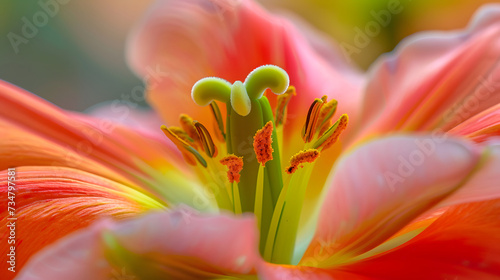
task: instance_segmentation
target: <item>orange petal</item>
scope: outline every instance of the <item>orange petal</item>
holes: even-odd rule
[[[321,212],[316,233],[301,262],[307,264],[330,267],[348,261],[352,258],[378,246],[413,220],[436,205],[460,187],[464,180],[473,170],[479,162],[479,154],[470,144],[455,139],[433,142],[431,137],[416,137],[400,136],[374,141],[354,151],[339,162],[334,172],[332,184],[326,196]]]
[[[172,202],[181,202],[189,205],[193,204],[193,196],[200,189],[196,184],[195,175],[188,169],[177,149],[166,139],[128,128],[112,122],[89,117],[76,113],[66,112],[35,96],[6,82],[0,81],[0,128],[4,133],[0,146],[0,170],[17,166],[64,166],[87,171],[150,193]]]
[[[302,266],[280,265],[271,264],[263,262],[259,268],[259,276],[261,279],[272,280],[332,280],[340,279],[359,280],[367,280],[372,279],[359,274],[337,270],[330,270],[310,267]]]
[[[237,218],[225,216],[199,215],[184,207],[175,211],[167,213],[153,213],[137,219],[120,223],[98,223],[87,229],[73,235],[49,247],[33,258],[18,279],[32,279],[36,277],[40,279],[109,279],[109,275],[124,268],[129,271],[131,275],[145,273],[152,275],[158,272],[162,273],[161,277],[172,279],[206,279],[202,275],[213,275],[212,272],[217,271],[223,275],[255,274],[255,267],[259,257],[257,249],[257,232],[254,219],[248,216]],[[121,267],[113,267],[105,257],[105,252],[102,241],[102,236],[105,232],[109,234],[129,252],[143,260],[148,260],[148,271],[144,267],[134,270],[135,263],[128,263]]]
[[[466,29],[460,32],[439,32],[418,34],[410,37],[397,47],[394,54],[383,56],[371,69],[371,78],[368,83],[364,109],[362,116],[364,120],[370,120],[363,132],[364,136],[376,133],[385,133],[395,130],[430,130],[439,128],[445,131],[487,108],[500,102],[500,95],[494,93],[500,88],[498,82],[500,75],[500,5],[488,5],[479,11]]]
[[[359,273],[377,279],[404,279],[410,276],[416,279],[497,279],[500,275],[500,223],[500,200],[490,200],[451,207],[429,227],[419,235],[407,243],[386,253],[343,268],[342,269]]]
[[[28,259],[36,252],[60,238],[74,231],[87,226],[95,220],[101,217],[113,217],[117,219],[122,219],[134,216],[148,209],[162,207],[162,204],[128,187],[92,174],[70,168],[50,167],[21,167],[16,169],[14,198],[15,220],[16,268],[18,272]],[[0,173],[0,202],[5,206],[0,211],[3,226],[12,221],[7,219],[12,217],[7,211],[8,193],[7,169]],[[1,258],[1,267],[2,271],[7,271],[7,257],[4,253]],[[1,240],[6,240],[9,233],[4,226],[1,232]],[[6,253],[10,245],[3,241],[0,249]]]
[[[123,170],[129,171],[133,170],[140,171],[134,161],[140,160],[146,163],[151,163],[162,157],[168,158],[169,148],[167,144],[157,142],[133,130],[129,130],[121,125],[107,121],[86,117],[80,114],[66,112],[41,99],[36,96],[3,81],[0,81],[0,119],[2,123],[2,128],[9,134],[7,140],[14,142],[21,139],[8,131],[12,127],[19,132],[25,131],[25,135],[29,133],[36,137],[45,138],[63,147],[69,147],[76,154],[115,166],[119,166]],[[170,166],[168,162],[163,159],[163,164]],[[27,157],[20,154],[18,158]],[[71,159],[66,158],[69,164]],[[25,142],[30,138],[26,137]]]
[[[243,79],[254,69],[261,65],[272,64],[282,67],[289,73],[291,85],[295,86],[298,94],[290,101],[288,121],[302,124],[303,117],[314,98],[326,95],[339,101],[339,112],[346,113],[354,119],[358,112],[357,108],[361,100],[361,81],[360,74],[349,68],[341,55],[337,54],[335,61],[328,61],[325,56],[331,58],[335,50],[321,51],[325,46],[324,42],[309,41],[288,20],[272,15],[250,0],[176,0],[172,1],[159,1],[136,29],[130,41],[128,55],[130,64],[139,76],[147,80],[149,87],[149,98],[152,104],[166,121],[171,124],[177,119],[179,114],[187,112],[195,119],[202,119],[210,113],[209,109],[196,108],[190,97],[191,88],[197,80],[210,76],[217,76],[232,82]],[[272,106],[276,101],[275,95],[268,95]],[[168,105],[175,104],[175,108]]]

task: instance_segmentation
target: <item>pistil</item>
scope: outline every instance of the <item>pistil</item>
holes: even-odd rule
[[[289,78],[285,71],[276,66],[266,65],[253,70],[243,82],[237,80],[233,83],[214,77],[201,79],[193,87],[191,95],[195,103],[201,106],[210,106],[214,120],[212,136],[204,125],[184,114],[180,116],[180,127],[162,127],[163,132],[178,148],[187,162],[195,167],[202,179],[213,192],[220,208],[231,210],[236,214],[251,212],[255,214],[260,232],[260,250],[265,260],[283,264],[291,264],[294,255],[302,209],[307,188],[315,164],[322,152],[335,144],[347,126],[348,116],[343,114],[332,126],[332,119],[335,114],[337,106],[337,100],[328,100],[327,96],[315,99],[309,108],[301,134],[305,147],[292,157],[288,167],[282,169],[280,156],[283,137],[283,128],[286,124],[287,108],[290,101],[296,94],[294,86],[289,86]],[[272,109],[268,100],[264,93],[268,88],[278,95],[276,109]],[[226,117],[222,115],[217,102],[223,102],[226,107]],[[222,173],[228,176],[218,176]]]
[[[227,151],[237,156],[243,157],[245,167],[241,172],[241,180],[239,184],[239,189],[242,200],[242,211],[247,212],[254,212],[256,188],[259,169],[259,164],[251,148],[252,139],[256,131],[262,128],[266,122],[274,121],[272,109],[264,93],[267,88],[278,94],[282,94],[288,89],[289,81],[287,73],[280,68],[272,65],[267,65],[256,68],[248,75],[244,82],[237,81],[232,84],[219,78],[203,78],[193,86],[192,93],[193,100],[199,105],[206,106],[216,100],[226,103],[228,117],[226,121],[226,139]],[[283,186],[281,172],[281,163],[277,160],[273,160],[266,167],[264,176],[265,180],[265,189],[270,191],[271,198],[264,197],[264,204],[268,201],[271,205],[275,204]],[[279,148],[276,141],[273,145],[275,159],[279,157]],[[273,129],[273,135],[276,140],[276,133]]]

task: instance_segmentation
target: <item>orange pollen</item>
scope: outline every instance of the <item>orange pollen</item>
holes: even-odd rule
[[[239,183],[240,179],[240,172],[243,168],[243,157],[238,157],[234,155],[229,155],[220,160],[220,163],[228,167],[228,169],[227,176],[230,183],[234,182]]]
[[[286,168],[286,173],[290,174],[294,173],[299,167],[302,168],[302,164],[307,163],[312,163],[320,156],[320,152],[318,150],[314,149],[309,149],[307,150],[301,151],[293,156],[292,157],[290,161],[290,166]]]
[[[329,122],[325,122],[321,127],[318,127],[319,133],[319,135],[323,135],[330,127],[331,125],[331,121],[327,121]]]
[[[338,141],[339,137],[341,134],[346,128],[348,123],[348,119],[347,115],[342,115],[338,121],[339,122],[337,127],[331,136],[321,145],[323,149],[326,149],[330,147]]]
[[[262,129],[258,130],[255,135],[253,145],[254,149],[258,162],[265,166],[265,163],[273,159],[273,154],[272,141],[273,125],[272,121],[268,121]]]

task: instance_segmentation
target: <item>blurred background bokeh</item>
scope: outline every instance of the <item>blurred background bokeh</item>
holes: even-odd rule
[[[22,87],[66,109],[82,111],[97,103],[117,99],[124,100],[131,90],[142,83],[127,67],[125,59],[125,48],[128,32],[153,1],[149,0],[134,1],[118,0],[59,0],[57,7],[49,5],[57,0],[29,0],[23,1],[1,0],[0,8],[0,78]],[[365,47],[359,49],[350,56],[352,63],[357,65],[362,69],[366,69],[380,54],[390,51],[405,37],[413,33],[425,30],[449,30],[463,28],[477,8],[486,3],[495,1],[473,0],[351,0],[261,0],[262,5],[273,11],[296,14],[344,46],[355,46],[355,38],[357,30],[363,30],[368,23],[375,20],[376,14],[392,5],[398,4],[400,12],[392,15],[386,27],[381,28]],[[19,38],[25,27],[27,32],[33,34],[32,38]],[[26,20],[30,21],[34,28],[26,27]],[[50,7],[44,9],[44,3]]]

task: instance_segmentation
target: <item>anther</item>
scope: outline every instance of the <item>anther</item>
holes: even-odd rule
[[[199,143],[199,137],[197,133],[196,129],[193,124],[193,119],[187,115],[185,114],[181,114],[180,117],[180,124],[185,133],[193,140],[198,143]]]
[[[257,160],[263,166],[265,166],[266,162],[272,160],[273,158],[272,137],[273,129],[273,125],[272,121],[268,121],[262,129],[258,130],[255,135],[253,145]]]
[[[312,163],[320,156],[320,152],[318,150],[314,149],[309,149],[300,152],[291,157],[290,164],[290,166],[286,168],[286,173],[290,174],[294,173],[299,167],[303,167],[302,164],[307,163]]]
[[[313,145],[313,147],[317,149],[322,148],[320,149],[324,150],[330,147],[337,142],[338,139],[342,132],[346,129],[348,122],[348,116],[347,114],[343,114],[336,123],[329,128]]]
[[[207,167],[207,163],[206,162],[200,154],[191,146],[174,133],[174,132],[164,125],[162,125],[161,128],[164,133],[177,147],[183,156],[187,163],[191,164],[192,165],[196,165],[196,161],[197,161],[205,167]]]
[[[320,114],[318,118],[318,122],[317,131],[321,136],[331,125],[331,120],[336,111],[338,103],[337,100],[333,100],[326,102],[322,108],[321,109]]]
[[[240,172],[243,168],[243,157],[238,157],[234,155],[229,155],[220,160],[220,163],[228,167],[227,176],[230,183],[234,182],[239,183],[240,179]]]
[[[218,152],[216,146],[215,146],[211,136],[207,129],[200,123],[196,121],[193,121],[193,125],[194,125],[197,131],[204,152],[211,158],[216,157]]]
[[[318,118],[322,107],[324,103],[323,103],[322,99],[315,99],[313,103],[311,105],[308,112],[305,124],[304,125],[302,132],[302,137],[305,143],[309,143],[313,140],[316,129],[318,122]]]
[[[277,127],[278,126],[284,124],[285,120],[286,109],[291,98],[296,95],[295,87],[291,86],[290,86],[284,94],[278,96],[277,101],[275,122]]]
[[[224,124],[220,110],[216,102],[211,102],[210,105],[211,110],[216,121],[215,125],[214,126],[216,134],[217,139],[222,142],[225,142],[226,136],[224,130]]]
[[[188,144],[196,148],[195,145],[194,139],[193,139],[181,128],[173,126],[167,128],[179,138]]]

